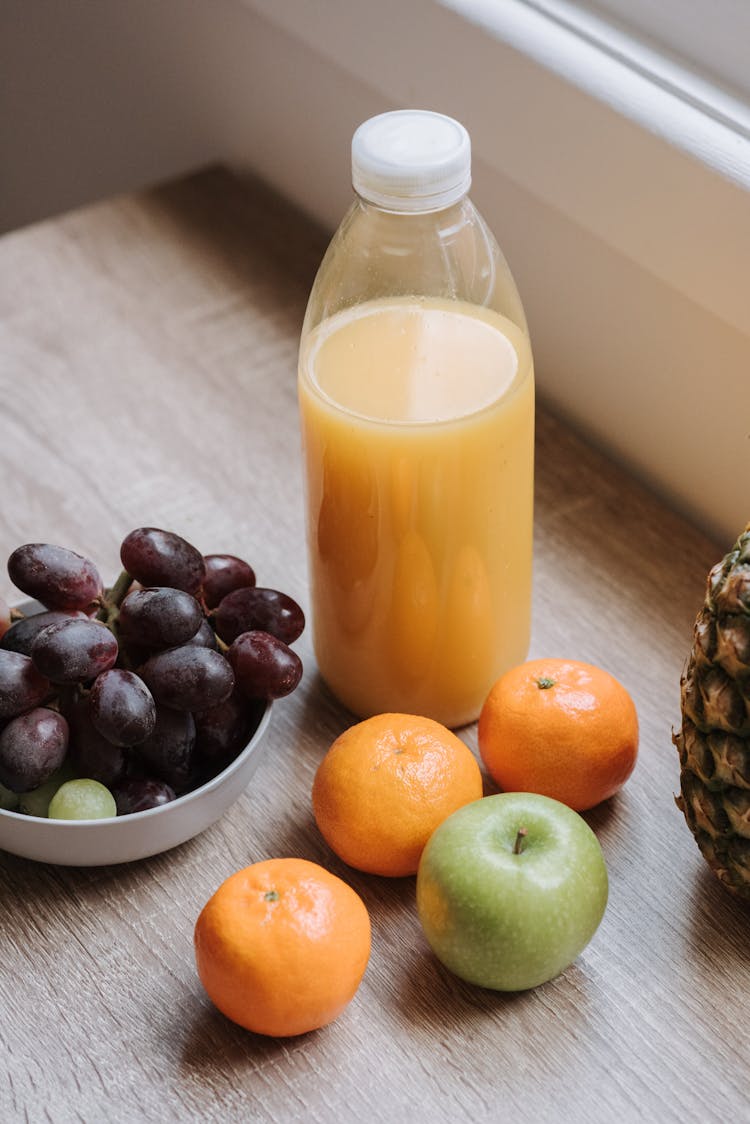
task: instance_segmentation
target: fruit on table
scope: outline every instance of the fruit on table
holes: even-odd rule
[[[225,643],[230,644],[240,635],[248,631],[260,630],[270,633],[287,644],[293,643],[303,631],[305,622],[301,608],[290,598],[281,592],[266,588],[253,587],[238,589],[228,594],[220,603],[213,616],[213,622],[217,634]]]
[[[210,554],[204,556],[205,574],[202,588],[204,601],[208,609],[216,608],[226,595],[239,588],[256,586],[255,571],[243,560],[231,554]]]
[[[204,619],[200,604],[194,597],[183,591],[166,587],[149,587],[132,590],[123,600],[119,609],[118,625],[119,633],[125,638],[145,647],[167,648],[184,644],[195,635]]]
[[[134,529],[121,543],[120,557],[124,570],[143,586],[166,586],[194,594],[200,589],[205,576],[205,564],[202,556],[196,548],[179,535],[156,528],[147,527]]]
[[[64,782],[75,778],[75,774],[69,760],[66,759],[62,766],[48,780],[38,787],[25,793],[17,794],[17,802],[14,810],[26,815],[44,818],[48,816],[49,805],[52,798]]]
[[[194,716],[189,711],[173,709],[167,706],[158,706],[156,710],[156,722],[153,731],[138,747],[140,758],[148,773],[166,782],[177,792],[185,791],[189,787],[195,771],[194,749],[196,740],[196,728]]]
[[[18,716],[40,704],[51,692],[51,684],[35,667],[30,657],[17,652],[0,649],[0,720]]]
[[[418,716],[388,713],[374,716],[350,727],[334,741],[318,768],[311,793],[316,824],[332,850],[350,866],[369,873],[398,877],[415,874],[424,848],[433,831],[456,809],[481,797],[483,788],[479,765],[470,750],[456,735],[434,720]]]
[[[93,726],[102,737],[116,747],[126,747],[143,742],[153,731],[156,721],[156,705],[153,697],[141,678],[133,672],[119,668],[113,668],[99,675],[95,680],[89,693],[87,711]]]
[[[218,650],[218,645],[217,638],[208,620],[204,618],[201,623],[197,631],[190,639],[185,642],[185,646],[196,646],[210,648],[214,650]]]
[[[31,659],[38,671],[55,684],[76,684],[95,679],[99,675],[114,666],[119,650],[116,636],[103,624],[93,620],[70,618],[51,624],[37,635],[32,646]]]
[[[40,706],[9,721],[0,734],[0,783],[18,794],[39,786],[49,779],[63,764],[67,752],[69,736],[68,724],[60,712]]]
[[[8,562],[8,573],[14,585],[30,597],[38,600],[49,609],[87,609],[102,593],[102,582],[95,565],[86,558],[67,548],[45,543],[32,543],[18,547],[10,556]]]
[[[79,610],[54,610],[37,613],[29,617],[22,617],[14,621],[2,637],[2,647],[7,650],[15,651],[30,656],[34,642],[38,634],[49,625],[71,618],[86,619],[86,614]]]
[[[241,751],[259,722],[268,700],[285,696],[300,683],[302,663],[288,645],[304,628],[303,610],[290,598],[276,589],[260,590],[261,618],[288,640],[258,629],[236,636],[237,652],[230,661],[228,648],[213,627],[227,597],[254,587],[255,573],[247,563],[233,555],[203,555],[189,542],[172,532],[147,527],[134,530],[123,541],[120,555],[127,568],[110,589],[104,589],[96,567],[87,559],[63,547],[36,543],[16,548],[9,561],[9,573],[20,589],[42,602],[40,611],[26,617],[15,609],[0,637],[0,785],[21,795],[17,806],[39,816],[65,807],[78,790],[67,789],[58,802],[50,785],[57,778],[56,788],[71,779],[107,786],[117,793],[117,814],[158,806],[211,779]],[[231,606],[224,616],[236,624],[238,611]],[[100,808],[115,806],[100,800]],[[40,799],[28,795],[39,789]]]
[[[118,815],[124,815],[147,810],[158,807],[175,799],[176,795],[174,791],[166,782],[149,779],[132,778],[123,780],[113,786],[112,793],[115,799]]]
[[[682,729],[673,737],[680,756],[680,796],[676,799],[704,857],[723,885],[738,896],[750,901],[750,524],[732,549],[709,573],[705,601],[695,623],[692,648],[681,681]]]
[[[64,707],[70,730],[68,761],[73,768],[76,776],[94,779],[108,786],[126,773],[128,761],[125,748],[107,739],[94,725],[91,714],[91,696],[97,685],[96,682],[89,696],[77,698],[66,702]]]
[[[262,704],[258,703],[255,712],[247,707],[247,701],[239,690],[235,689],[225,701],[218,706],[194,713],[197,750],[203,760],[216,763],[222,768],[247,742],[250,730],[256,727],[262,714]]]
[[[242,689],[245,684],[262,684],[263,692],[269,698],[280,698],[292,692],[299,684],[302,674],[302,664],[296,653],[284,642],[268,632],[253,630],[239,634],[228,650],[228,658],[233,669],[238,686]]]
[[[115,800],[110,791],[101,783],[91,779],[74,779],[64,782],[57,790],[49,804],[48,817],[52,819],[73,820],[86,820],[116,817],[117,811]]]
[[[500,677],[491,689],[480,714],[478,733],[479,752],[492,778],[502,790],[536,792],[564,802],[577,811],[589,809],[616,793],[632,773],[638,752],[638,722],[636,708],[627,690],[608,672],[584,662],[559,659],[535,659],[517,666]]]
[[[503,991],[526,990],[550,980],[571,964],[591,940],[603,916],[608,898],[608,876],[597,838],[580,815],[566,805],[542,795],[516,792],[488,796],[459,809],[439,826],[424,849],[417,876],[417,910],[426,938],[436,956],[450,971],[472,984]]]
[[[366,968],[370,954],[371,930],[368,912],[360,896],[345,882],[314,862],[293,858],[263,860],[237,872],[224,881],[202,909],[195,926],[194,941],[197,972],[210,999],[223,1014],[245,1028],[261,1034],[280,1037],[302,1034],[330,1023],[342,1012],[356,993]]]
[[[225,656],[219,652],[203,647],[183,646],[160,652],[149,658],[140,668],[141,678],[157,701],[175,709],[189,711],[218,705],[230,695],[234,687],[234,676],[231,665]]]
[[[0,596],[0,640],[12,625],[10,607],[5,599]]]

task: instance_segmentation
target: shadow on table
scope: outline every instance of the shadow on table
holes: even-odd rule
[[[140,879],[151,870],[154,875],[170,852],[128,863],[99,866],[68,866],[43,863],[0,851],[0,933],[7,921],[13,927],[17,926],[19,913],[28,911],[32,916],[49,904],[59,913],[63,902],[71,898],[77,903],[99,900],[112,894],[122,897],[136,878]],[[179,849],[188,848],[193,841],[187,841]]]
[[[249,1031],[235,1024],[223,1015],[206,1000],[204,1005],[196,1009],[193,1021],[186,1025],[179,1066],[184,1073],[199,1075],[202,1083],[212,1076],[220,1083],[232,1082],[231,1074],[245,1069],[250,1061],[254,1070],[267,1066],[272,1066],[302,1048],[322,1031],[314,1031],[293,1037],[276,1039]]]
[[[597,837],[601,845],[605,848],[610,839],[615,842],[624,829],[629,817],[629,810],[627,804],[627,792],[618,792],[613,796],[592,808],[581,813],[582,816]]]
[[[456,977],[441,964],[421,940],[416,945],[407,962],[401,964],[399,974],[401,987],[392,997],[391,1004],[399,1021],[407,1028],[419,1027],[421,1033],[442,1042],[449,1026],[452,1036],[458,1027],[464,1036],[492,1034],[500,1027],[509,1042],[522,1042],[534,1008],[541,1006],[556,1013],[553,1022],[565,1027],[565,1036],[574,1041],[588,1022],[596,1002],[583,968],[574,963],[559,976],[538,987],[524,991],[502,992],[469,984]]]
[[[744,901],[734,896],[722,886],[706,863],[698,871],[695,881],[693,907],[690,912],[686,935],[694,955],[694,963],[705,966],[707,972],[715,973],[717,963],[731,976],[737,969],[746,971],[750,963],[750,941],[747,936],[750,923],[750,900]]]

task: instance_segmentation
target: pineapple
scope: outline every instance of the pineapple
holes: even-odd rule
[[[706,860],[726,888],[741,897],[750,901],[750,523],[729,554],[709,572],[705,603],[695,623],[692,650],[681,680],[682,728],[673,739],[680,755],[681,772],[678,804]]]

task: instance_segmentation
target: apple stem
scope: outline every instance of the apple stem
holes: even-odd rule
[[[527,829],[521,826],[518,830],[513,851],[514,854],[519,854],[522,852],[523,842],[528,833]]]

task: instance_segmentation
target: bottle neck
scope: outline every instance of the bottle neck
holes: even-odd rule
[[[429,201],[422,198],[408,199],[387,203],[372,200],[354,190],[355,202],[363,211],[410,219],[422,217],[433,219],[437,216],[445,215],[449,219],[464,212],[467,206],[473,209],[467,193],[464,193],[457,198],[451,198],[447,203],[436,200]]]
[[[313,287],[303,327],[303,334],[343,309],[382,298],[420,295],[465,302],[499,312],[525,331],[525,319],[510,272],[493,236],[466,193],[448,206],[421,212],[407,212],[388,209],[355,192],[354,198],[329,247]]]

